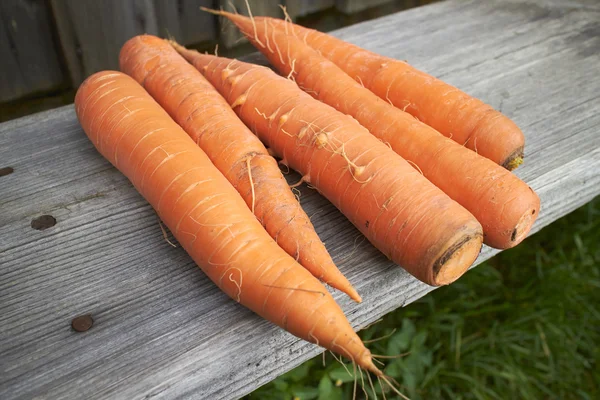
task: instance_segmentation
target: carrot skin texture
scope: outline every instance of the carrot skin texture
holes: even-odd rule
[[[424,176],[472,213],[483,226],[484,242],[493,247],[503,249],[515,246],[525,238],[539,213],[540,199],[530,187],[513,174],[489,160],[443,136],[434,129],[384,101],[355,81],[332,62],[323,57],[296,37],[272,25],[259,23],[253,25],[249,17],[223,12],[269,60],[282,75],[292,77],[298,85],[314,97],[355,118],[373,134],[404,158],[414,163]],[[276,49],[286,49],[281,58]],[[268,38],[270,46],[266,47]]]
[[[327,198],[384,254],[419,279],[431,285],[447,284],[458,278],[472,263],[481,249],[482,235],[481,226],[473,216],[425,179],[405,161],[372,135],[352,118],[344,115],[304,93],[291,81],[279,76],[267,68],[202,54],[175,45],[177,50],[189,61],[193,63],[224,96],[247,125],[256,127],[256,132],[262,140]]]
[[[79,87],[75,100],[76,113],[84,130],[99,152],[126,176],[153,207],[183,247],[210,279],[229,296],[258,314],[301,338],[320,345],[354,360],[363,367],[377,374],[382,374],[372,363],[370,354],[353,330],[334,299],[320,282],[283,250],[277,244],[266,232],[248,208],[241,197],[205,154],[136,81],[121,72],[105,71],[92,75]]]
[[[140,35],[129,40],[122,48],[120,55],[120,68],[144,87],[155,99],[207,154],[213,163],[238,191],[269,233],[283,249],[295,258],[317,278],[346,293],[354,300],[360,302],[361,298],[353,287],[337,268],[318,236],[310,220],[291,191],[276,162],[260,141],[242,122],[224,99],[200,73],[176,52],[166,41],[152,35]]]
[[[324,33],[274,18],[264,17],[255,17],[256,26],[271,25],[292,34],[333,62],[354,79],[386,101],[409,113],[446,136],[509,170],[513,170],[522,163],[525,140],[523,133],[513,121],[487,104],[436,78],[411,66],[406,62],[382,56]]]

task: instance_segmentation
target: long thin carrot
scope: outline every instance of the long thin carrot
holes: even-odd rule
[[[355,118],[372,133],[406,159],[413,162],[424,176],[471,212],[483,226],[484,243],[497,248],[513,247],[526,237],[538,214],[540,205],[540,199],[531,188],[513,174],[489,160],[443,136],[432,128],[386,102],[356,82],[337,66],[295,37],[269,24],[253,24],[250,18],[222,11],[218,13],[230,19],[283,75],[294,79],[299,86],[318,99]],[[276,49],[286,49],[280,53]],[[270,46],[266,45],[268,39]]]
[[[349,218],[352,223],[382,252],[420,280],[433,285],[449,284],[463,274],[478,255],[482,240],[481,226],[472,215],[434,186],[406,162],[354,120],[304,93],[291,81],[279,76],[268,68],[198,53],[173,44],[186,59],[194,64],[221,93],[247,125],[254,127],[259,137],[287,163],[302,174],[304,180],[315,187]]]
[[[362,367],[378,375],[383,375],[373,363],[369,352],[355,333],[333,298],[321,283],[276,244],[253,215],[241,197],[205,154],[135,80],[120,72],[104,71],[92,75],[80,86],[75,99],[76,113],[84,130],[99,152],[124,174],[153,207],[188,253],[211,280],[229,296],[255,312],[299,337],[322,346],[347,357]]]
[[[240,120],[225,100],[198,71],[185,60],[165,41],[155,36],[141,35],[130,39],[123,47],[120,54],[120,69],[140,83],[205,152],[214,164],[238,191],[269,233],[284,250],[294,257],[317,278],[346,293],[360,303],[361,297],[337,268],[318,236],[309,218],[299,204],[282,174],[275,160],[260,141]]]
[[[289,33],[294,35],[332,61],[354,79],[383,99],[404,110],[451,139],[504,167],[512,171],[523,162],[524,135],[515,123],[489,105],[438,79],[413,67],[406,62],[382,56],[324,33],[274,18],[255,17],[256,26],[272,24]]]

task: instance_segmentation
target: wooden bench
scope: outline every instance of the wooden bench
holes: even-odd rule
[[[320,348],[300,340],[261,319],[225,296],[202,273],[181,248],[173,248],[165,242],[155,213],[118,171],[100,156],[79,127],[72,105],[0,125],[0,224],[0,398],[206,398],[215,399],[240,397],[321,352]],[[415,9],[336,31],[337,36],[388,56],[403,59],[488,102],[514,119],[527,135],[526,162],[515,172],[539,193],[543,204],[534,232],[600,194],[600,5],[594,0],[573,2],[520,0],[468,1],[453,0]],[[331,204],[315,192],[303,187],[301,201],[335,260],[365,299],[359,306],[337,292],[335,296],[357,329],[427,294],[433,289],[415,280],[372,247]],[[92,313],[95,326],[80,334],[70,328],[72,318]],[[41,231],[52,219],[36,219],[42,215],[53,215],[57,224]],[[478,263],[494,255],[496,251],[484,248]]]

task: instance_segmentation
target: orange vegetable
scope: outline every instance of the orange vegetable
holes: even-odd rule
[[[325,196],[383,253],[419,279],[433,285],[447,284],[458,278],[474,261],[480,250],[482,239],[481,226],[472,215],[428,181],[405,161],[353,119],[314,99],[302,91],[291,81],[279,76],[268,68],[198,53],[173,44],[188,61],[193,63],[222,94],[246,124],[253,127],[260,138],[288,164],[303,175],[303,179]]]
[[[133,37],[123,46],[120,56],[120,69],[140,83],[205,152],[213,163],[238,191],[267,231],[286,252],[294,257],[317,278],[346,293],[356,301],[361,302],[360,296],[338,269],[319,238],[310,220],[291,191],[276,162],[260,141],[239,119],[225,100],[195,68],[188,63],[165,40],[149,35]]]
[[[84,130],[99,152],[124,174],[153,207],[183,247],[210,279],[229,296],[258,314],[303,339],[318,344],[353,360],[361,367],[379,375],[383,375],[372,362],[371,355],[349,324],[342,311],[322,284],[276,244],[253,215],[241,197],[205,154],[136,81],[121,72],[105,71],[90,76],[80,87],[75,98],[76,113]]]
[[[272,25],[294,35],[332,61],[353,78],[380,97],[412,115],[451,139],[512,171],[523,162],[524,135],[515,123],[507,117],[481,101],[434,77],[411,66],[406,62],[382,56],[326,34],[281,20],[273,18],[255,18],[256,26]]]
[[[514,246],[526,237],[537,216],[540,205],[540,199],[531,188],[513,174],[489,160],[445,137],[432,128],[384,101],[359,84],[333,63],[292,35],[286,35],[285,31],[268,24],[253,24],[250,18],[226,12],[219,13],[231,20],[283,75],[294,79],[299,86],[318,99],[355,118],[373,134],[406,159],[414,163],[424,176],[472,213],[483,226],[484,242],[491,246],[502,249]],[[286,49],[281,58],[277,49]]]

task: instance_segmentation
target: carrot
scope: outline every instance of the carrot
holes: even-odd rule
[[[282,174],[275,160],[260,141],[239,119],[224,99],[196,69],[188,63],[165,41],[154,36],[144,35],[132,38],[123,46],[120,56],[120,69],[141,84],[205,152],[213,163],[238,191],[267,231],[286,252],[294,257],[317,278],[346,293],[353,299],[360,302],[361,298],[353,287],[337,268],[318,236],[309,218],[299,204]]]
[[[432,128],[384,101],[356,82],[337,66],[295,37],[266,24],[253,24],[250,18],[226,12],[218,13],[230,19],[284,76],[288,76],[296,81],[298,85],[318,99],[355,118],[373,134],[406,159],[414,163],[424,176],[472,213],[483,226],[484,242],[491,246],[503,249],[514,246],[526,237],[537,216],[540,205],[540,199],[531,188],[513,174],[489,160],[443,136]],[[287,49],[281,55],[276,49]],[[266,45],[268,39],[270,46]]]
[[[267,68],[191,51],[172,43],[186,59],[194,64],[221,93],[246,124],[253,127],[260,138],[290,166],[301,173],[304,181],[309,183],[333,203],[380,251],[420,280],[432,285],[448,284],[458,278],[472,263],[480,251],[482,239],[481,226],[472,215],[434,186],[389,148],[373,136],[353,119],[314,99],[302,91],[291,81],[279,76]]]
[[[354,79],[383,99],[409,113],[446,136],[509,170],[513,170],[523,162],[524,136],[516,124],[507,117],[481,101],[434,77],[411,66],[406,62],[382,56],[326,34],[278,19],[265,17],[261,18],[256,17],[255,22],[256,26],[272,24],[282,30],[294,35],[332,61]]]
[[[205,154],[136,81],[121,72],[106,71],[93,74],[80,86],[75,99],[76,114],[84,130],[99,152],[124,174],[153,207],[183,247],[209,278],[229,296],[261,316],[301,338],[329,349],[351,359],[361,367],[378,375],[383,375],[373,363],[371,355],[351,327],[340,308],[322,284],[283,250],[266,232],[248,208],[241,197]]]

